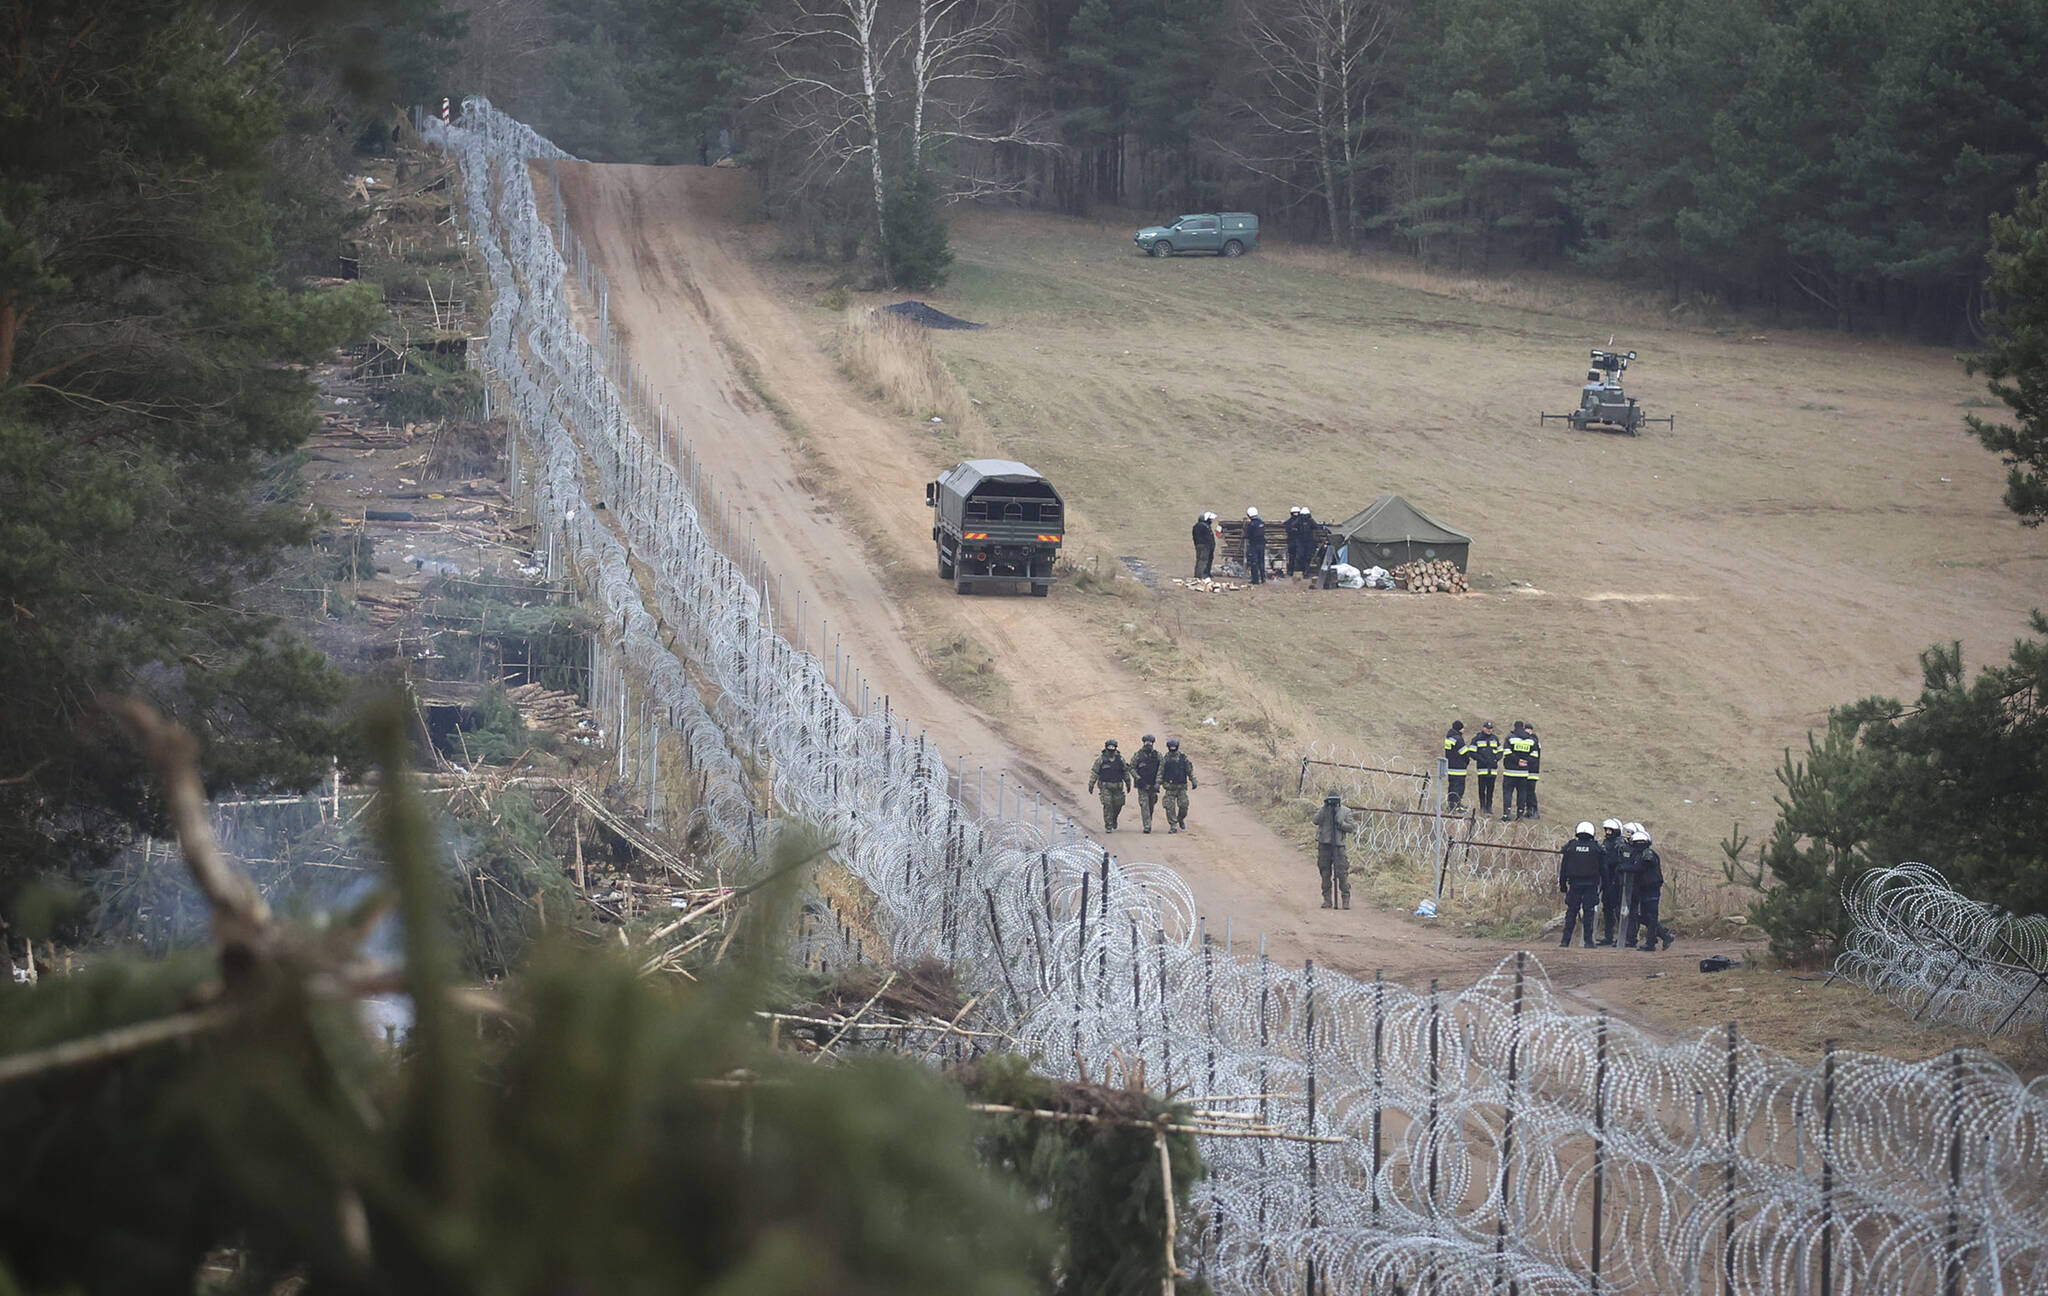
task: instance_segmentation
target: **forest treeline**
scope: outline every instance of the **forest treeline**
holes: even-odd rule
[[[937,194],[994,197],[1079,214],[1104,204],[1158,213],[1244,207],[1294,237],[1397,248],[1470,270],[1579,265],[1692,299],[1940,340],[1967,338],[1981,310],[1988,222],[2048,155],[2048,0],[503,0],[537,6],[524,67],[475,69],[498,99],[579,154],[609,160],[690,161],[725,128],[768,181],[779,210],[821,251],[873,254],[887,192],[927,170]]]

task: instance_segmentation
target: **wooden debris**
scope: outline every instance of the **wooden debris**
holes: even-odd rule
[[[536,681],[506,689],[506,696],[514,706],[529,729],[539,729],[562,734],[568,734],[588,725],[591,719],[590,711],[583,706],[574,692],[549,690]]]
[[[1248,588],[1247,585],[1210,577],[1201,578],[1173,578],[1172,583],[1198,593],[1220,594],[1239,591]]]
[[[1459,570],[1453,561],[1440,560],[1417,560],[1394,568],[1391,573],[1398,587],[1417,593],[1432,593],[1445,592],[1464,593],[1470,591],[1466,573]]]

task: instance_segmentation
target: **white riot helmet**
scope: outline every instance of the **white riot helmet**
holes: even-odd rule
[[[1648,845],[1652,839],[1648,833],[1639,827],[1631,836],[1631,842]]]
[[[1602,822],[1601,826],[1603,830],[1621,831],[1623,827],[1622,823],[1616,819],[1612,818],[1608,818]]]
[[[1634,836],[1645,831],[1644,825],[1639,822],[1631,821],[1623,825],[1623,831],[1633,840]]]
[[[1259,512],[1256,506],[1247,506],[1245,513],[1247,517],[1254,518],[1259,517]]]
[[[1589,821],[1581,821],[1576,827],[1575,832],[1577,835],[1592,836],[1595,830],[1593,824]]]
[[[1204,512],[1202,516],[1202,521],[1215,521],[1218,515],[1213,512]]]

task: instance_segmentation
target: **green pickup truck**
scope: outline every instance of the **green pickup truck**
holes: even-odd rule
[[[1220,213],[1181,215],[1172,226],[1147,227],[1137,231],[1133,238],[1139,249],[1155,257],[1166,257],[1178,252],[1207,252],[1234,258],[1258,247],[1259,218],[1251,213],[1225,212]]]

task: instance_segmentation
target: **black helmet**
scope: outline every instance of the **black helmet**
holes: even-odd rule
[[[1341,790],[1333,789],[1326,794],[1325,803],[1335,803],[1341,801]]]
[[[1449,727],[1453,731],[1461,731],[1465,728],[1462,720],[1454,720]]]
[[[1176,750],[1180,747],[1180,740],[1176,738],[1169,738],[1165,744],[1169,749]]]
[[[1118,741],[1113,738],[1106,740],[1104,745],[1106,749],[1114,749],[1118,747]]]
[[[1155,742],[1155,736],[1151,734],[1144,734],[1141,741],[1148,744]]]

